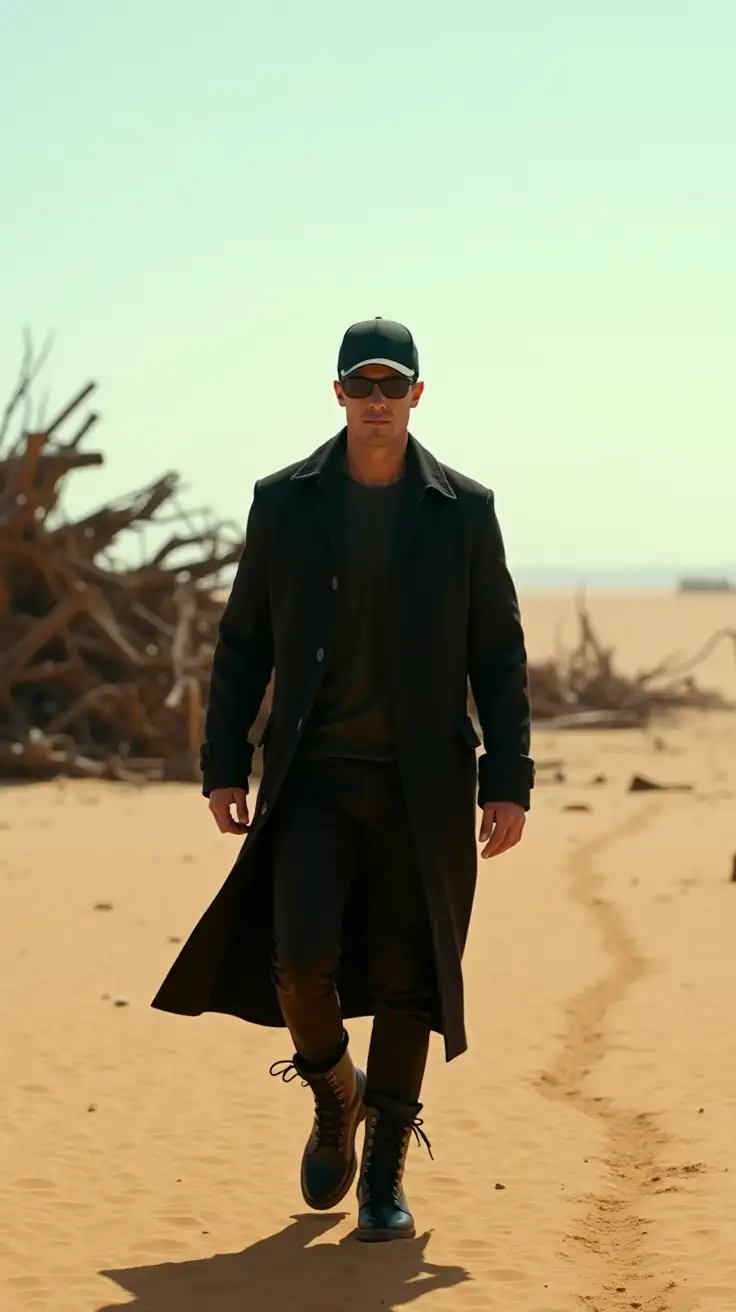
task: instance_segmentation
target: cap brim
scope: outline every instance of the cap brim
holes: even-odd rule
[[[385,358],[370,358],[357,363],[347,370],[341,370],[340,377],[344,378],[369,365],[382,365],[391,368],[403,376],[412,380],[417,379],[416,371],[396,361]]]

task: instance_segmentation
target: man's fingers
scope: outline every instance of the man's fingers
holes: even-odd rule
[[[239,791],[235,800],[237,820],[243,826],[247,827],[249,823],[249,814],[245,792]]]
[[[221,833],[228,833],[239,835],[247,832],[247,820],[237,822],[232,818],[230,802],[217,801],[209,805],[216,824]]]
[[[500,851],[507,833],[511,825],[511,821],[508,818],[504,819],[499,819],[494,825],[490,840],[484,848],[481,854],[484,859],[494,856]]]
[[[497,856],[515,846],[520,840],[523,832],[524,824],[522,819],[513,818],[505,823],[496,826],[491,840],[483,850],[481,854],[484,859]]]
[[[521,828],[513,824],[507,830],[503,840],[493,854],[494,856],[498,856],[509,850],[518,843],[521,837]]]
[[[493,828],[493,822],[484,819],[481,825],[479,836],[479,842],[486,842],[491,836]]]
[[[216,824],[220,832],[224,833],[228,831],[228,827],[231,820],[229,805],[221,803],[214,804],[210,803],[210,809]]]

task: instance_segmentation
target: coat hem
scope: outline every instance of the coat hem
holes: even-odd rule
[[[172,1015],[195,1018],[205,1015],[227,1015],[248,1024],[267,1029],[288,1029],[282,1018],[255,1019],[235,1013],[224,1008],[206,1007],[196,1010],[185,1010],[181,1006],[176,1007],[154,1000],[149,1004],[152,1009]],[[450,1045],[442,1030],[432,1025],[432,1033],[443,1039],[446,1059],[447,1063],[464,1054],[469,1047],[465,1036]],[[342,1018],[346,1021],[371,1018],[375,1013],[368,1011],[345,1014]]]

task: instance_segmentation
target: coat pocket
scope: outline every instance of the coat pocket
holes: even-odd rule
[[[472,720],[467,714],[456,718],[453,725],[466,746],[474,752],[479,746],[481,741],[477,733]]]

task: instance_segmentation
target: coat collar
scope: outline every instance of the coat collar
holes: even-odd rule
[[[314,479],[328,490],[333,487],[342,469],[347,440],[347,430],[343,429],[334,437],[313,452],[291,477],[293,481]],[[455,501],[456,495],[440,463],[409,433],[407,449],[407,477],[423,493],[430,488]]]

